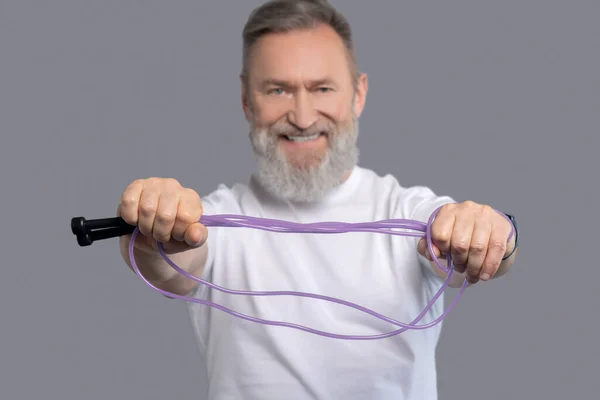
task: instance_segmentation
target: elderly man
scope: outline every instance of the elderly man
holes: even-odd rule
[[[425,186],[402,187],[392,175],[380,176],[358,164],[358,119],[365,105],[368,87],[367,76],[357,69],[350,26],[344,17],[324,0],[270,1],[252,12],[243,31],[242,107],[250,126],[250,141],[257,159],[257,172],[250,176],[248,184],[222,185],[205,197],[169,178],[150,178],[133,181],[123,192],[117,213],[128,223],[138,226],[141,234],[135,245],[135,257],[144,276],[163,290],[210,300],[241,313],[270,320],[286,321],[341,334],[375,334],[389,332],[397,327],[343,306],[301,297],[244,297],[214,291],[178,274],[157,254],[156,240],[163,243],[172,260],[189,273],[228,288],[251,290],[291,290],[323,294],[355,302],[396,320],[409,322],[420,313],[447,277],[432,261],[450,254],[454,265],[453,288],[504,275],[513,262],[517,246],[510,219],[486,205],[471,202],[457,203],[447,196],[439,196]],[[288,328],[258,324],[234,318],[216,309],[189,302],[190,314],[203,361],[207,364],[209,399],[279,400],[284,399],[388,399],[432,400],[437,398],[435,352],[441,325],[425,330],[410,330],[387,339],[364,341],[337,340]],[[424,239],[361,232],[336,235],[282,234],[251,229],[208,229],[198,222],[203,214],[239,214],[299,222],[337,221],[360,222],[402,218],[425,221],[441,206],[432,227],[433,255],[428,252]],[[423,321],[432,321],[444,311],[440,300]],[[121,239],[121,252],[128,265],[128,235]]]

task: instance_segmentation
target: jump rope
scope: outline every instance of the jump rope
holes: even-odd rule
[[[456,304],[468,285],[466,278],[458,293],[442,315],[429,323],[417,325],[429,311],[442,294],[448,285],[454,272],[451,256],[446,254],[447,266],[443,266],[436,257],[433,257],[435,264],[448,275],[441,287],[417,317],[409,323],[403,323],[387,317],[365,307],[338,298],[315,294],[293,291],[249,291],[228,289],[209,282],[188,273],[174,263],[166,254],[161,243],[157,241],[157,248],[163,259],[179,273],[199,283],[227,294],[253,296],[295,296],[320,299],[353,308],[400,327],[400,329],[377,335],[346,335],[331,333],[292,323],[261,319],[240,313],[210,301],[180,295],[163,290],[151,284],[141,273],[134,257],[134,244],[139,232],[139,227],[127,224],[121,217],[86,220],[83,216],[71,219],[71,229],[80,246],[89,246],[95,241],[132,234],[129,246],[129,258],[135,273],[150,287],[159,293],[172,298],[205,305],[218,309],[231,315],[245,320],[272,326],[283,326],[330,338],[349,340],[372,340],[388,338],[409,330],[420,330],[430,328],[441,322]],[[332,222],[300,223],[271,219],[229,214],[211,215],[203,215],[198,222],[207,227],[226,227],[249,228],[282,233],[298,233],[337,234],[351,232],[368,232],[421,238],[425,237],[430,254],[435,254],[431,237],[431,226],[441,207],[439,207],[431,215],[427,223],[406,219],[392,219],[361,223]],[[510,222],[512,229],[507,241],[517,232],[513,223],[504,213],[495,210]]]

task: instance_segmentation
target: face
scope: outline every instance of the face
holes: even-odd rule
[[[358,118],[363,109],[367,88],[366,75],[362,75],[355,81],[352,76],[346,50],[341,39],[334,30],[325,25],[314,29],[266,35],[253,46],[248,67],[249,73],[247,87],[242,81],[242,101],[246,117],[250,124],[250,138],[258,163],[258,178],[263,187],[273,195],[285,200],[299,202],[309,202],[316,201],[345,180],[358,159],[357,139],[358,135]]]

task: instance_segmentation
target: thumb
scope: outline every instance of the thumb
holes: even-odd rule
[[[203,245],[207,239],[208,235],[208,232],[206,227],[200,223],[196,222],[188,227],[185,232],[184,237],[185,243],[192,247],[199,247]]]

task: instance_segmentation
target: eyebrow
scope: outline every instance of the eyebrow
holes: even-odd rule
[[[261,85],[262,87],[273,86],[288,87],[293,86],[288,82],[283,80],[273,79],[265,79]],[[332,79],[328,78],[324,78],[322,79],[318,79],[309,81],[309,86],[314,87],[314,86],[329,85],[335,85],[335,83]]]

